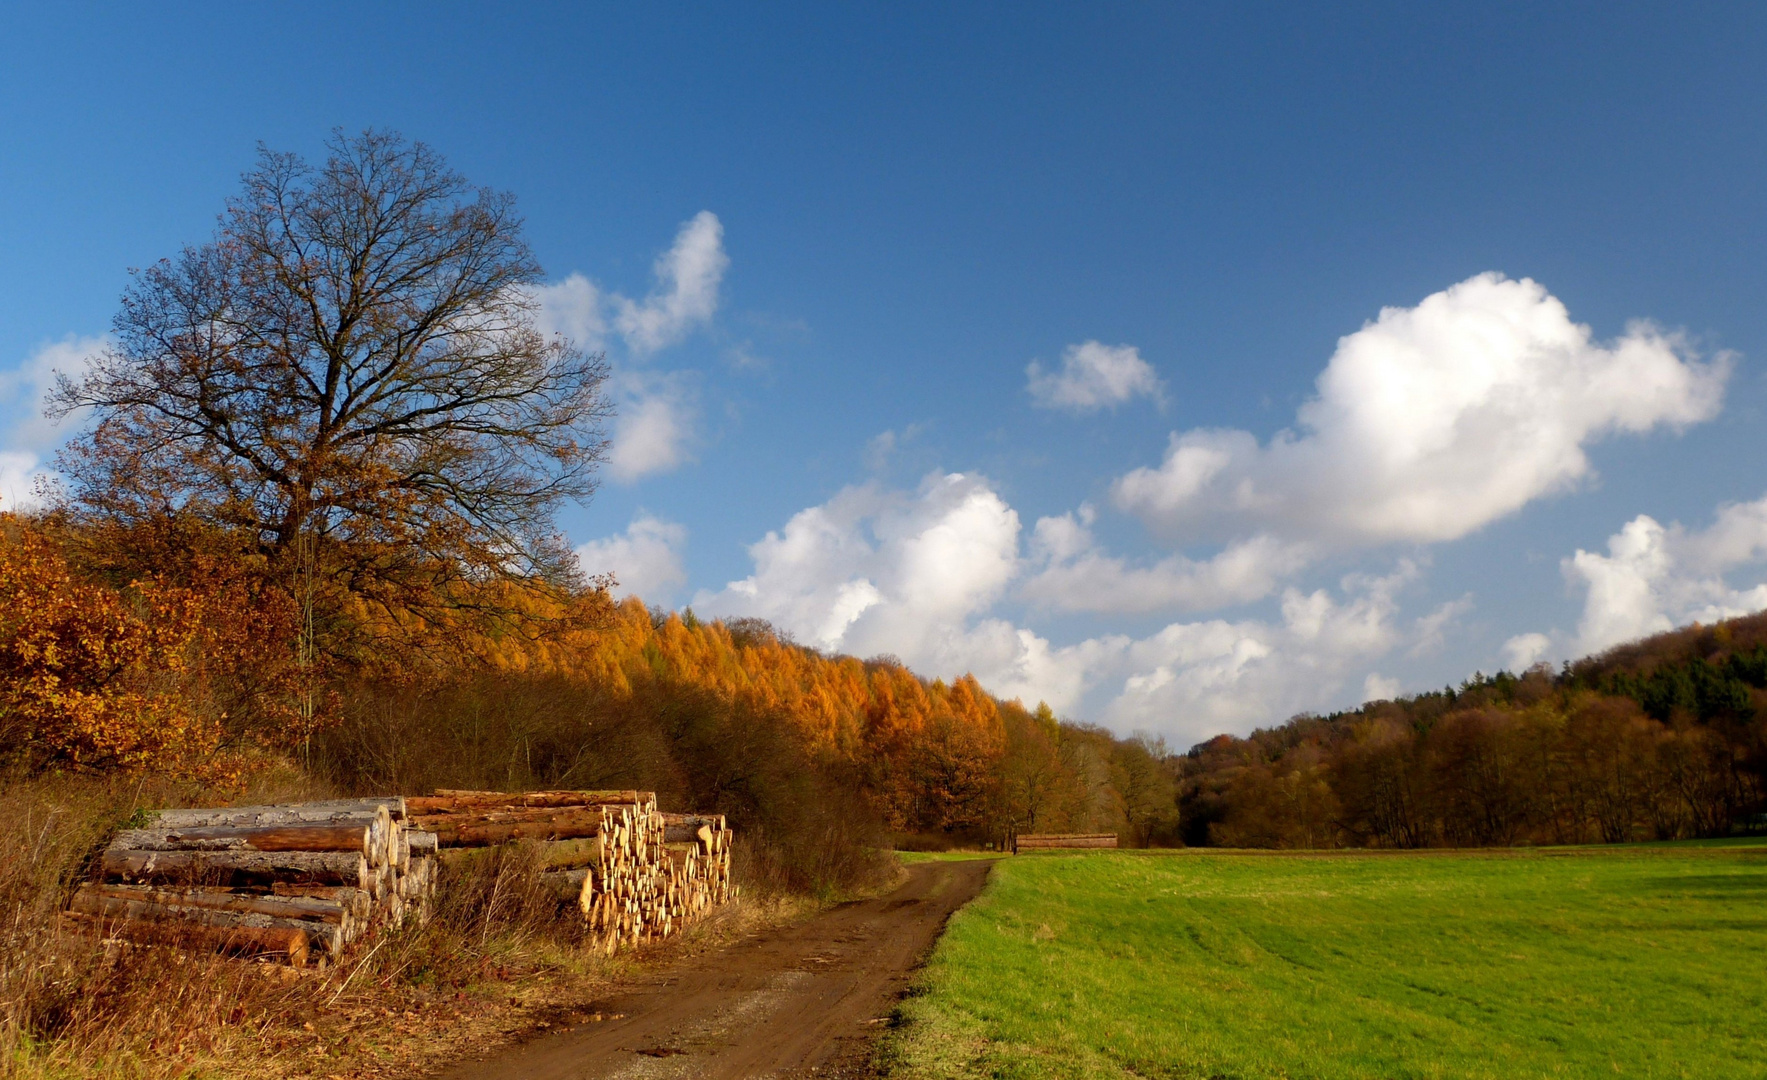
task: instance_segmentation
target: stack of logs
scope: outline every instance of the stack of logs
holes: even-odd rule
[[[101,856],[101,881],[82,886],[69,904],[68,920],[108,936],[140,942],[181,944],[239,955],[272,956],[296,964],[333,960],[359,938],[412,917],[427,919],[437,879],[437,837],[408,826],[406,801],[398,796],[273,806],[164,810],[152,815],[144,827],[124,829]]]
[[[534,844],[542,881],[556,895],[579,906],[592,936],[610,953],[619,946],[665,937],[735,894],[730,879],[731,834],[722,816],[668,815],[657,811],[654,793],[634,791],[547,791],[510,794],[480,791],[438,790],[434,795],[407,799],[414,825],[436,834],[444,862],[469,860],[474,850],[523,841]]]
[[[1014,852],[1038,850],[1118,848],[1118,835],[1113,833],[1098,834],[1019,834],[1014,839],[1013,848]]]

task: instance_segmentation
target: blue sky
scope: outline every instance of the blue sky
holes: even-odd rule
[[[66,433],[35,418],[44,375],[98,347],[130,268],[203,240],[259,142],[316,156],[330,128],[390,127],[435,146],[473,181],[516,193],[548,278],[550,324],[608,352],[621,414],[602,491],[563,519],[592,569],[611,569],[653,604],[769,617],[807,642],[862,655],[892,652],[931,676],[973,671],[999,693],[1051,700],[1065,715],[1189,741],[1540,659],[1554,661],[1671,624],[1767,607],[1767,480],[1761,462],[1767,296],[1767,11],[1756,6],[887,6],[559,8],[512,13],[453,7],[312,5],[243,14],[231,6],[42,10],[0,15],[0,500],[17,501]]]

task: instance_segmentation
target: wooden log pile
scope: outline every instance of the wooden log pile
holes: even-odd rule
[[[678,918],[690,920],[703,914],[713,906],[725,903],[734,895],[730,872],[732,834],[723,815],[691,815],[666,813],[661,815],[664,833],[664,859],[665,901]]]
[[[396,796],[283,805],[158,811],[143,827],[123,829],[99,859],[100,880],[83,885],[71,899],[66,917],[71,923],[113,937],[144,943],[170,943],[246,956],[271,956],[297,965],[334,959],[363,937],[409,918],[428,918],[437,879],[437,838],[410,825],[404,798]]]
[[[1118,847],[1118,836],[1113,833],[1101,834],[1018,834],[1014,840],[1014,852],[1034,850],[1090,849],[1110,849]]]
[[[546,791],[521,793],[441,790],[406,800],[414,824],[437,835],[443,861],[470,858],[472,850],[525,841],[536,845],[542,883],[563,901],[577,904],[590,932],[610,953],[620,946],[669,936],[735,894],[730,879],[731,833],[723,816],[668,815],[657,811],[654,793],[635,791]]]

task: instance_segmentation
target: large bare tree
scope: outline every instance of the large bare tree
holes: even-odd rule
[[[98,422],[62,454],[74,510],[122,525],[170,515],[198,519],[246,539],[275,575],[300,562],[340,598],[364,602],[400,619],[446,598],[494,593],[498,581],[568,583],[576,566],[553,521],[562,502],[589,498],[604,448],[604,359],[537,330],[534,291],[542,273],[525,241],[511,195],[470,186],[430,148],[389,133],[333,134],[323,167],[265,149],[222,215],[214,239],[136,273],[114,321],[114,343],[81,378],[60,380],[55,410],[95,409]]]

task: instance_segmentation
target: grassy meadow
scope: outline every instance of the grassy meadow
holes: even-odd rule
[[[984,894],[953,919],[883,1052],[895,1077],[1503,1078],[1532,1077],[1760,1077],[1767,1074],[1767,843],[1719,842],[1487,852],[1358,853],[1142,852],[1024,855],[1000,861]]]

